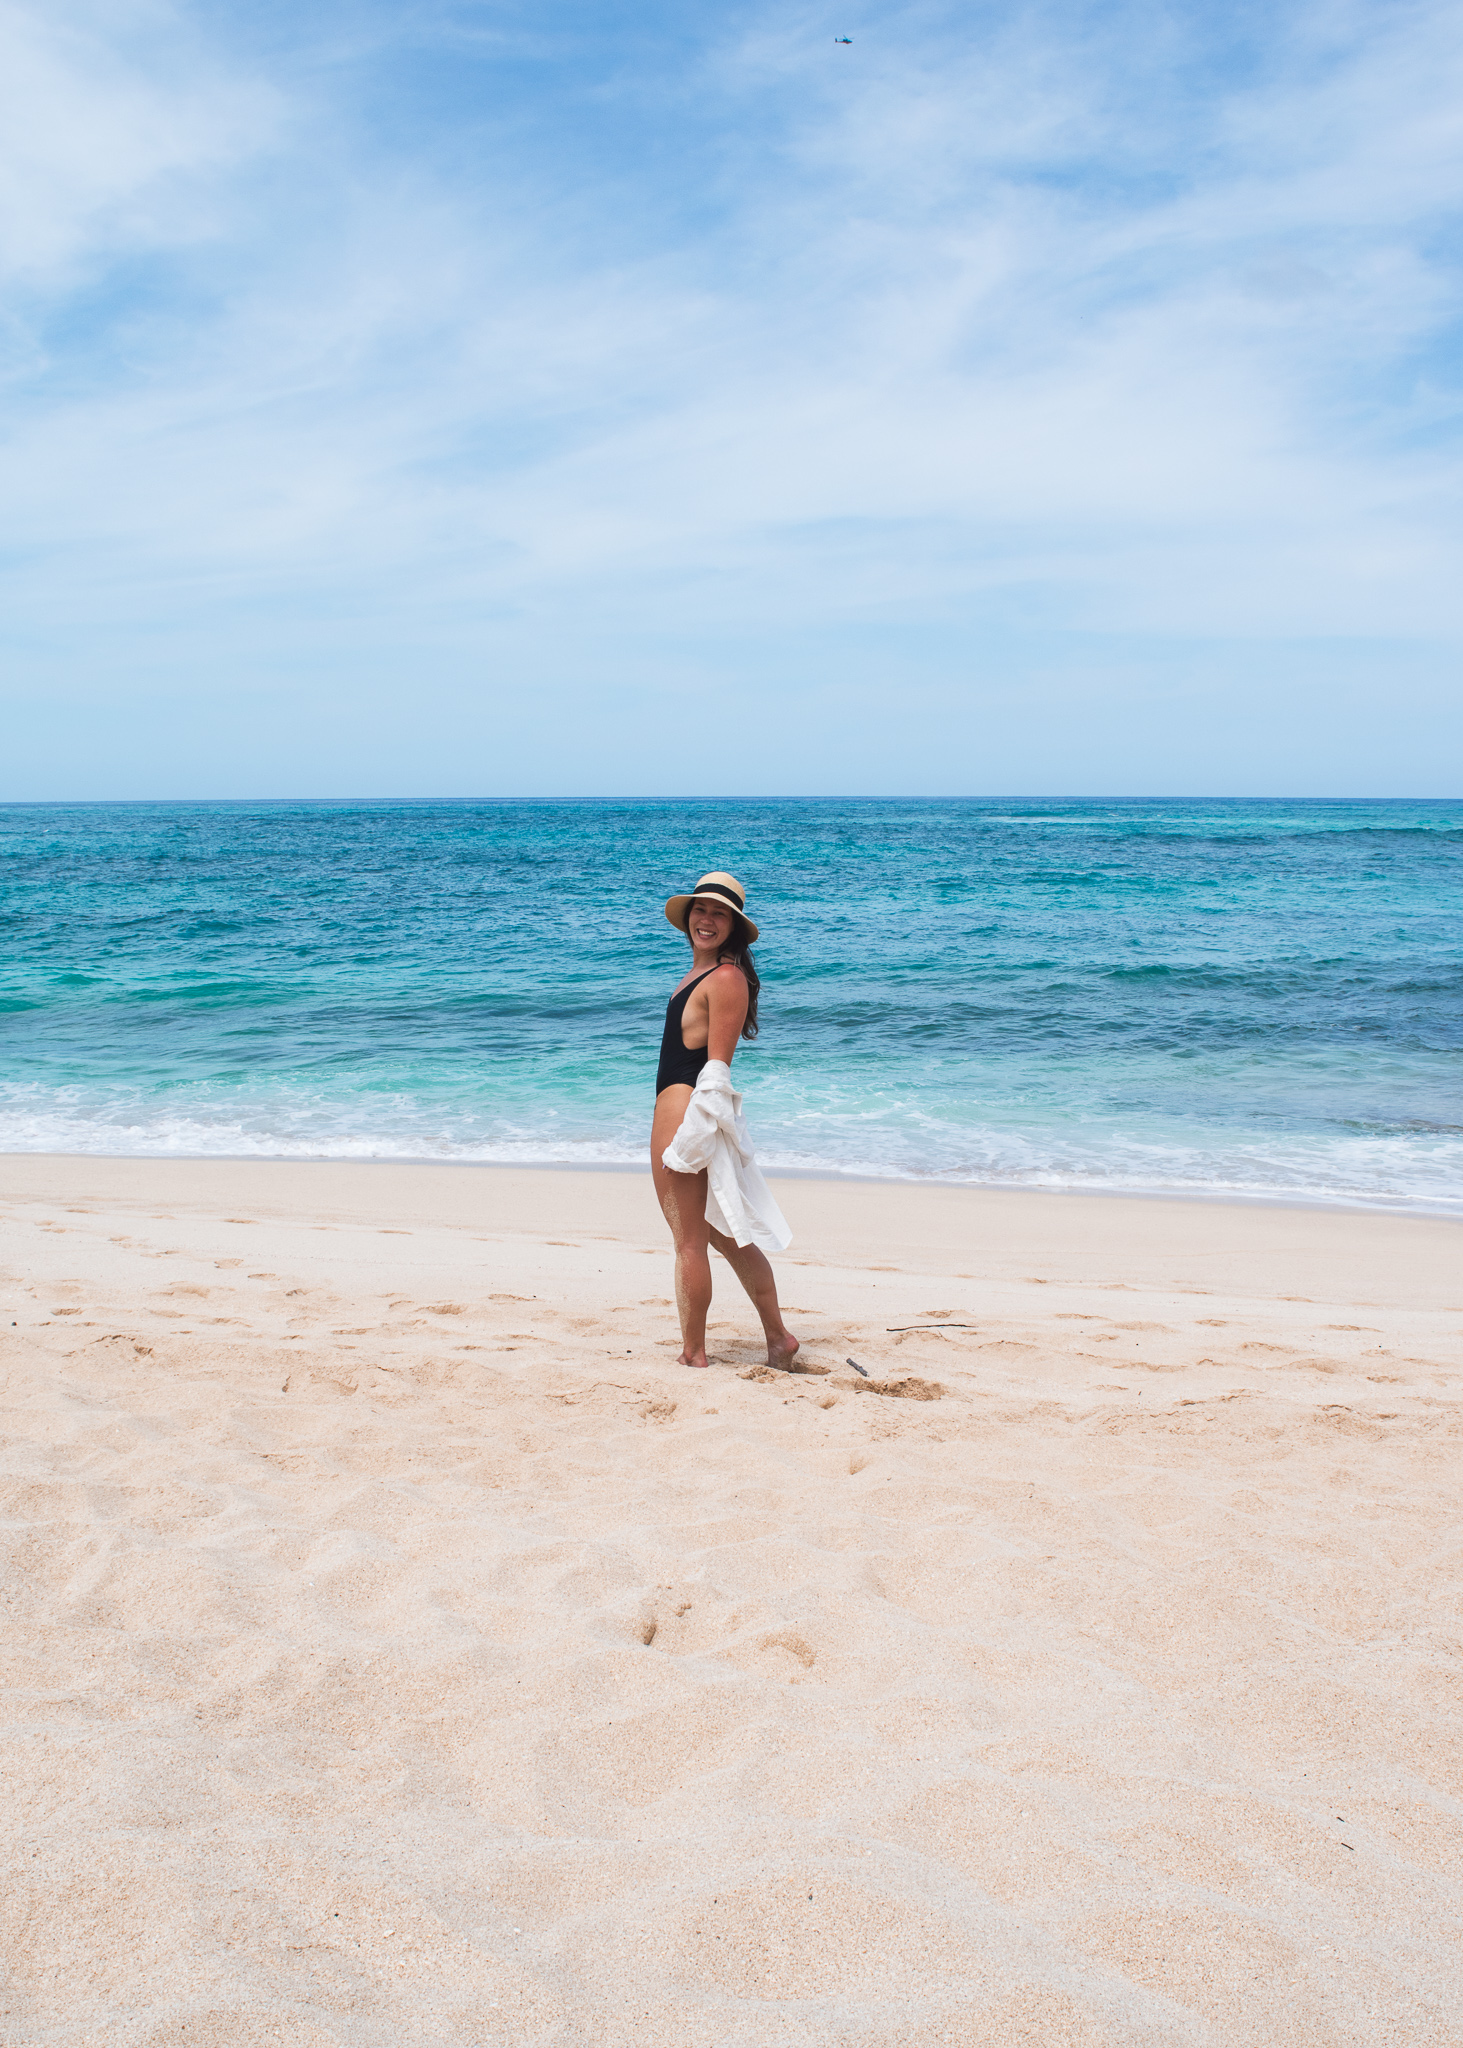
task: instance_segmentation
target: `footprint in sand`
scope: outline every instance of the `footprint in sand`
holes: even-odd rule
[[[810,1669],[816,1661],[816,1653],[812,1647],[798,1631],[790,1629],[770,1634],[762,1638],[757,1647],[763,1653],[777,1651],[784,1652],[792,1657],[805,1669]]]

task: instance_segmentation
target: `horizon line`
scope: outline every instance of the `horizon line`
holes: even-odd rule
[[[1113,803],[1117,804],[1202,803],[1247,804],[1406,803],[1463,804],[1463,795],[1388,795],[1360,792],[1337,792],[1324,795],[1082,792],[970,792],[964,793],[839,791],[822,793],[784,792],[756,794],[646,793],[575,795],[544,793],[525,795],[444,795],[394,796],[385,794],[120,797],[0,798],[0,809],[281,805],[428,805],[641,804],[916,803]]]

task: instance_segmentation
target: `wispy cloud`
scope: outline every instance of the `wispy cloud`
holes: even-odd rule
[[[20,692],[134,690],[140,670],[248,691],[272,662],[331,704],[349,674],[388,694],[404,648],[420,661],[412,689],[460,691],[464,669],[533,677],[544,720],[535,763],[586,689],[657,662],[757,685],[771,647],[794,637],[813,679],[846,656],[849,634],[876,634],[885,663],[948,672],[939,715],[974,671],[1029,658],[1079,695],[1100,641],[1195,649],[1234,640],[1274,673],[1295,640],[1455,643],[1458,633],[1460,55],[1453,10],[1437,5],[1300,7],[1285,17],[1135,9],[733,8],[694,41],[679,10],[638,14],[632,43],[587,10],[486,8],[284,11],[6,6],[12,159],[4,168],[9,327],[4,538]]]
[[[149,5],[33,7],[10,0],[0,7],[0,114],[0,264],[11,291],[74,292],[131,257],[206,243],[227,230],[227,180],[266,148],[280,119],[282,98],[263,78],[242,78],[171,10]]]

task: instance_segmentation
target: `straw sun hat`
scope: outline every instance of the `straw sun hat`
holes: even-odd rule
[[[758,927],[744,911],[745,891],[733,875],[715,870],[703,876],[693,891],[671,897],[665,904],[665,915],[672,925],[686,932],[689,906],[698,896],[724,900],[735,913],[748,933],[748,943],[755,942],[759,936]]]

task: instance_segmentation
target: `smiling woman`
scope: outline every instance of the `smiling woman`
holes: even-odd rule
[[[665,915],[691,942],[692,964],[668,1002],[658,1071],[651,1148],[655,1189],[672,1231],[676,1254],[676,1293],[683,1341],[681,1363],[698,1368],[707,1367],[705,1328],[712,1292],[709,1246],[725,1256],[756,1307],[766,1335],[769,1366],[791,1371],[799,1342],[785,1329],[767,1249],[783,1249],[791,1235],[757,1167],[740,1111],[741,1097],[731,1086],[730,1065],[739,1037],[756,1037],[759,982],[750,949],[759,929],[745,913],[745,893],[735,876],[716,870],[702,877],[694,892],[669,898]]]

